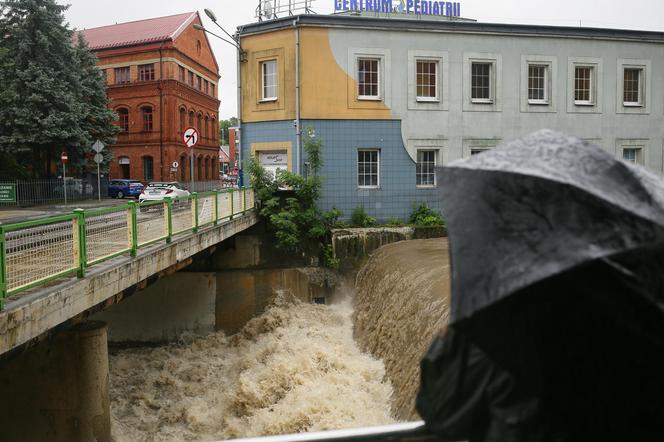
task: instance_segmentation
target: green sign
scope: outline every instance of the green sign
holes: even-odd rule
[[[0,184],[0,203],[5,202],[16,202],[16,184]]]

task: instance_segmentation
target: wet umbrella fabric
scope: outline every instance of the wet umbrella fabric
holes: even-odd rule
[[[444,215],[448,224],[452,269],[452,328],[463,336],[465,345],[485,356],[493,379],[509,379],[510,388],[496,397],[494,389],[482,387],[482,400],[474,403],[487,408],[475,424],[483,429],[485,435],[470,440],[621,440],[645,441],[662,435],[664,346],[664,181],[661,177],[616,159],[598,147],[547,130],[541,132],[442,169],[440,177]],[[422,365],[422,388],[418,397],[418,410],[441,423],[440,400],[433,392],[437,383],[450,372],[469,351],[452,353],[439,350],[460,339],[453,334],[435,342]],[[530,414],[529,423],[537,422],[540,431],[518,431],[514,434],[495,426],[495,421],[518,422],[526,409]],[[460,389],[448,382],[447,387]]]

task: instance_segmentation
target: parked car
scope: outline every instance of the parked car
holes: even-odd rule
[[[108,192],[108,197],[119,198],[123,198],[127,196],[136,198],[143,192],[144,186],[142,183],[136,180],[122,179],[114,179],[109,183]]]
[[[94,191],[93,186],[81,179],[67,178],[66,182],[67,194],[68,197],[75,197],[92,196]],[[64,186],[60,184],[54,188],[53,191],[56,196],[60,197],[64,196]]]
[[[148,185],[139,196],[139,202],[150,201],[157,201],[162,200],[166,197],[176,198],[189,196],[190,194],[187,190],[183,188],[181,184],[177,182],[154,182],[148,184]]]

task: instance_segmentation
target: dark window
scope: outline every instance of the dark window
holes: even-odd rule
[[[641,77],[642,69],[636,68],[624,68],[624,91],[623,102],[632,105],[638,105],[642,103],[641,92]]]
[[[193,87],[194,85],[194,73],[192,71],[188,71],[188,84]]]
[[[197,117],[197,129],[199,136],[200,136],[202,128],[202,120],[203,122],[202,114],[199,113]]]
[[[121,108],[117,110],[118,118],[118,124],[121,130],[121,132],[128,132],[129,130],[129,112],[127,108]]]
[[[183,155],[183,156],[180,157],[180,181],[186,181],[186,172],[188,165],[187,157]]]
[[[202,78],[199,76],[197,76],[196,79],[196,83],[197,89],[202,90]]]
[[[198,180],[202,180],[203,174],[203,169],[202,171],[203,165],[203,159],[200,157],[199,156],[197,164],[198,166],[197,170],[198,174],[197,176]]]
[[[418,150],[417,153],[416,176],[416,185],[421,186],[435,186],[435,165],[436,154],[435,150]]]
[[[575,103],[588,104],[592,103],[594,98],[593,89],[593,68],[589,66],[575,66],[575,82],[574,97]]]
[[[153,170],[153,158],[149,156],[145,156],[147,157],[143,157],[143,176],[145,181],[150,181],[154,179]]]
[[[205,119],[203,138],[208,138],[210,137],[209,128],[209,118],[206,114]]]
[[[435,61],[418,60],[416,63],[416,90],[418,99],[429,100],[434,100],[438,97],[437,90],[437,73],[438,63]]]
[[[180,66],[179,67],[179,81],[183,83],[185,82],[185,71],[184,67]]]
[[[120,157],[118,160],[119,165],[121,174],[121,178],[125,179],[129,179],[130,177],[130,159],[127,157]]]
[[[379,98],[379,59],[358,59],[358,95],[362,98]]]
[[[481,62],[473,62],[471,69],[471,99],[474,100],[487,102],[491,100],[491,63]]]
[[[189,114],[189,127],[194,127],[194,122],[195,116],[194,111],[190,111]]]
[[[153,64],[146,64],[144,65],[139,65],[139,81],[151,81],[155,80],[155,65]]]
[[[209,170],[210,164],[210,162],[209,158],[206,158],[205,161],[205,179],[208,180],[210,176]]]
[[[379,150],[358,150],[358,187],[378,187],[379,183]]]
[[[146,131],[152,131],[153,129],[153,110],[151,106],[145,106],[141,108],[143,119],[143,130]]]
[[[126,66],[128,67],[123,67],[115,68],[115,84],[123,84],[130,83],[130,67]]]
[[[212,96],[216,96],[215,91],[215,84],[211,84],[210,87],[211,85],[211,94]]]
[[[180,108],[179,115],[179,122],[180,132],[184,132],[185,128],[186,118],[186,111],[184,108]]]
[[[209,84],[208,80],[204,80],[204,92],[207,94],[209,94]]]
[[[546,103],[548,99],[547,94],[547,65],[528,65],[528,99],[530,103]]]

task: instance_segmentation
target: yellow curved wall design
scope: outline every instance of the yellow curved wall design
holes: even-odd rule
[[[302,28],[301,36],[301,118],[309,119],[392,119],[391,110],[381,101],[357,101],[357,82],[336,62],[330,46],[328,29],[322,28]]]
[[[295,59],[296,41],[294,28],[249,36],[242,38],[242,47],[247,53],[247,62],[241,64],[242,92],[242,120],[247,123],[266,121],[292,120],[296,118]],[[301,83],[300,106],[302,119],[372,119],[379,120],[392,119],[391,110],[381,101],[357,101],[357,82],[336,62],[330,46],[328,29],[322,28],[313,28],[305,27],[300,30],[300,75]],[[261,102],[261,61],[277,60],[278,70],[278,100],[271,102]]]

